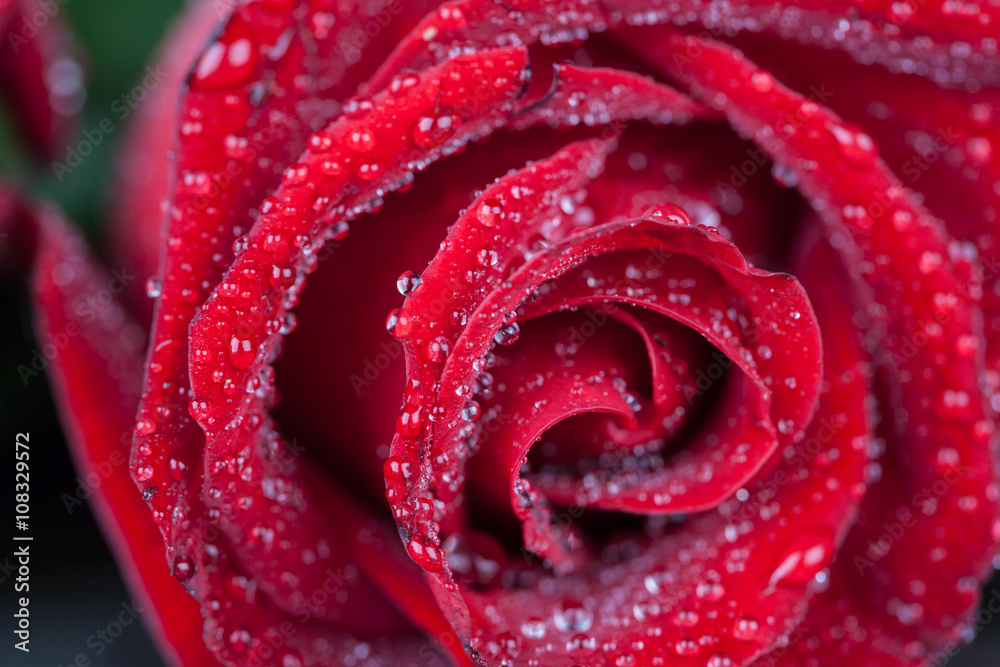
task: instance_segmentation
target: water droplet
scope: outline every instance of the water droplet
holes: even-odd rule
[[[684,609],[678,611],[674,619],[674,624],[679,627],[690,628],[697,626],[700,620],[698,613],[692,610],[682,610]]]
[[[397,289],[402,296],[407,296],[413,292],[421,283],[421,279],[420,275],[413,271],[405,271],[396,280]]]
[[[244,252],[249,246],[249,239],[244,235],[234,240],[232,248],[235,255],[238,255]]]
[[[301,163],[297,163],[286,168],[282,176],[282,185],[288,187],[294,186],[303,183],[309,178],[310,172],[309,166]]]
[[[168,461],[168,470],[172,479],[176,481],[181,481],[187,470],[187,466],[178,459],[171,457]]]
[[[986,166],[992,161],[993,155],[993,148],[990,140],[984,137],[971,137],[966,144],[966,150],[973,163],[979,166]]]
[[[496,265],[500,259],[496,250],[487,248],[483,248],[477,251],[476,259],[479,265],[485,267],[491,267]]]
[[[157,425],[155,421],[148,419],[141,419],[136,422],[135,427],[135,432],[140,436],[150,435],[156,431]]]
[[[518,340],[520,333],[519,325],[515,322],[501,327],[494,336],[494,341],[500,345],[512,345]]]
[[[465,421],[470,422],[476,421],[481,415],[481,408],[478,402],[474,401],[471,401],[465,405],[462,411],[462,416]]]
[[[412,331],[412,323],[408,315],[404,314],[401,309],[397,308],[390,312],[387,317],[385,326],[389,334],[398,339],[404,338]]]
[[[248,630],[244,628],[239,628],[232,631],[227,638],[228,643],[232,649],[238,653],[245,653],[251,642],[251,636]]]
[[[253,152],[249,147],[249,142],[247,138],[239,135],[231,134],[224,137],[224,150],[227,157],[236,160],[244,160],[252,156]]]
[[[677,641],[675,648],[676,653],[681,656],[694,656],[700,654],[700,646],[692,639],[688,638],[684,638]]]
[[[856,132],[851,129],[830,122],[827,127],[834,136],[842,153],[847,159],[859,164],[869,163],[875,155],[875,148],[874,143],[870,136],[862,132]]]
[[[411,467],[409,463],[405,461],[400,457],[396,456],[389,456],[386,460],[383,466],[384,473],[387,478],[395,480],[405,480],[409,478],[411,474]]]
[[[347,118],[357,120],[365,117],[374,109],[374,105],[371,99],[367,97],[356,97],[348,101],[342,109],[343,113]]]
[[[586,632],[591,626],[593,622],[593,614],[585,607],[581,603],[571,600],[565,600],[555,612],[553,616],[553,622],[557,629],[562,632]]]
[[[362,128],[363,129],[356,129],[350,132],[347,139],[347,145],[349,149],[357,153],[361,154],[370,152],[375,146],[375,138],[373,134],[370,130]]]
[[[720,582],[702,581],[697,585],[695,593],[698,597],[708,601],[719,601],[725,594],[725,588]]]
[[[420,434],[421,428],[421,407],[408,405],[404,407],[396,421],[396,432],[403,437],[408,438],[415,438]]]
[[[503,204],[498,200],[494,198],[488,198],[481,203],[476,212],[477,220],[483,225],[491,228],[497,226],[506,216]]]
[[[597,642],[596,638],[583,634],[577,634],[570,638],[566,644],[566,650],[572,657],[583,658],[590,656],[596,651],[597,646]]]
[[[428,342],[425,347],[425,353],[429,361],[436,363],[441,363],[445,361],[450,353],[450,343],[448,339],[440,335]]]
[[[233,366],[240,369],[246,369],[250,367],[256,358],[256,354],[252,342],[248,339],[243,339],[233,336],[230,341],[228,351],[229,359]]]
[[[543,639],[546,634],[546,629],[544,621],[539,618],[530,618],[521,624],[521,632],[526,638],[533,639]]]
[[[381,168],[379,164],[374,162],[369,162],[361,165],[357,171],[357,175],[361,180],[369,182],[373,181],[381,175]]]
[[[311,135],[308,141],[308,147],[310,151],[316,153],[329,151],[334,146],[334,137],[328,132],[320,130]]]
[[[401,73],[394,76],[389,85],[389,92],[395,96],[400,96],[406,93],[406,91],[415,86],[420,82],[420,78],[415,73]]]
[[[900,25],[906,23],[912,18],[915,13],[914,7],[907,2],[897,1],[899,2],[892,2],[889,8],[888,17],[893,24]]]
[[[441,108],[429,111],[418,117],[412,128],[412,137],[415,144],[421,149],[428,150],[440,145],[453,135],[457,128],[459,120],[446,106]]]
[[[320,163],[320,170],[328,176],[336,176],[343,173],[343,166],[338,160],[325,160]]]
[[[778,185],[787,188],[795,188],[798,184],[798,174],[793,170],[787,166],[779,163],[772,165],[771,173],[773,178]]]
[[[777,560],[777,564],[769,579],[768,585],[769,589],[780,584],[791,584],[804,583],[814,578],[825,566],[832,552],[833,546],[831,537],[811,531],[806,531],[793,539],[786,548],[783,556]]]
[[[752,616],[743,616],[736,621],[733,632],[734,637],[742,641],[753,642],[759,638],[760,634],[760,625],[757,619]]]
[[[252,29],[237,17],[231,23],[220,38],[206,48],[198,62],[191,83],[192,87],[205,91],[226,87],[236,86],[249,80],[256,69],[258,61],[258,47],[253,38]]]
[[[287,335],[293,332],[297,325],[297,319],[294,313],[289,312],[285,314],[279,332],[282,335]]]
[[[767,72],[761,71],[756,71],[751,76],[751,84],[757,91],[762,93],[770,91],[773,88],[774,84],[773,78]]]
[[[162,294],[162,284],[159,279],[155,277],[150,277],[147,281],[145,286],[147,297],[152,298],[159,298]]]
[[[190,580],[194,574],[196,569],[195,564],[192,559],[186,556],[180,556],[173,562],[173,573],[176,579],[181,582],[185,582]]]
[[[910,212],[903,210],[896,210],[893,214],[892,219],[893,225],[897,231],[906,231],[910,226],[913,220],[913,216]]]
[[[440,570],[442,566],[442,552],[437,546],[430,544],[425,544],[413,538],[408,544],[407,549],[409,553],[416,563],[429,572],[435,572]]]

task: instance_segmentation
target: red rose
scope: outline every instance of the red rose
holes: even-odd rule
[[[1000,280],[996,266],[1000,170],[996,6],[958,10],[949,3],[883,5],[541,1],[364,4],[262,0],[239,3],[185,70],[179,69],[207,33],[216,9],[207,2],[193,8],[164,55],[169,76],[133,129],[117,193],[117,256],[148,282],[148,302],[127,293],[89,320],[75,304],[100,296],[106,280],[63,225],[45,213],[35,275],[40,337],[79,326],[51,370],[81,465],[127,446],[117,434],[131,430],[131,481],[117,478],[102,494],[106,525],[134,582],[156,610],[165,648],[180,664],[283,665],[373,664],[590,665],[941,665],[974,632],[978,590],[1000,542],[994,398],[999,380]]]

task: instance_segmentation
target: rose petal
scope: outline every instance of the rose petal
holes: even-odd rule
[[[917,73],[928,77],[940,86],[978,91],[982,87],[999,85],[1000,69],[996,65],[997,41],[993,25],[1000,17],[1000,8],[977,5],[974,11],[964,12],[945,0],[912,4],[908,2],[880,3],[862,6],[850,2],[818,0],[778,3],[757,0],[736,4],[719,1],[688,0],[683,2],[622,0],[610,0],[604,4],[612,25],[646,25],[671,22],[678,26],[699,24],[714,38],[724,38],[740,31],[771,33],[785,40],[847,51],[856,61],[866,64],[880,63],[895,73]],[[698,56],[693,54],[677,54],[676,65]]]
[[[168,224],[167,254],[148,370],[148,378],[136,434],[132,470],[164,533],[170,561],[203,604],[207,617],[205,638],[221,660],[238,664],[267,650],[272,658],[305,661],[338,661],[360,649],[357,642],[314,618],[330,611],[327,607],[311,610],[291,626],[295,635],[284,643],[288,650],[274,652],[273,637],[292,619],[289,600],[275,600],[286,612],[271,607],[255,577],[236,562],[220,532],[233,530],[235,505],[223,514],[202,506],[200,476],[203,434],[195,421],[188,419],[187,326],[198,304],[215,284],[231,257],[227,235],[251,219],[250,212],[269,187],[280,179],[281,165],[303,149],[311,120],[330,116],[336,105],[316,104],[350,91],[359,73],[327,79],[337,73],[306,52],[320,42],[320,55],[338,49],[341,42],[327,36],[348,37],[374,18],[366,9],[347,8],[342,16],[316,11],[301,13],[265,2],[241,3],[234,16],[203,53],[183,99],[178,183]],[[364,647],[373,661],[398,660],[425,647],[405,632]],[[374,604],[383,622],[399,627],[399,616],[385,611],[379,596],[366,593],[354,598]],[[371,42],[374,52],[393,42],[393,31],[387,30]],[[303,45],[303,35],[293,28],[301,21],[313,32]],[[346,616],[354,624],[365,623],[365,612]],[[258,546],[269,534],[259,530],[252,536]],[[325,22],[332,16],[339,29],[331,32]],[[402,17],[396,28],[406,30],[410,24]],[[268,559],[246,560],[258,568]],[[221,224],[218,211],[226,212]]]
[[[71,60],[72,42],[59,15],[51,16],[38,0],[13,0],[0,10],[0,26],[5,37],[0,47],[0,87],[31,147],[43,158],[61,158],[60,151],[69,135],[72,116],[79,110],[78,97],[82,95],[82,73],[79,66]]]
[[[645,120],[652,123],[684,123],[696,118],[710,118],[713,114],[676,90],[637,74],[610,68],[587,68],[561,63],[554,66],[554,77],[550,93],[540,102],[541,106],[518,117],[515,127],[521,128],[545,122],[555,127],[566,124],[604,125],[614,119],[619,124],[629,120]]]
[[[686,2],[619,0],[550,3],[537,0],[513,0],[499,5],[485,0],[466,0],[446,3],[416,26],[372,79],[374,90],[382,89],[390,77],[408,67],[419,71],[444,60],[456,44],[483,48],[541,42],[546,45],[585,39],[591,34],[609,29],[672,23],[679,26],[698,24],[717,38],[743,31],[772,33],[786,40],[844,50],[861,63],[879,62],[895,72],[915,72],[931,78],[937,85],[978,91],[981,87],[1000,85],[1000,72],[995,63],[998,46],[993,26],[1000,18],[997,7],[970,6],[962,9],[947,1],[918,4],[896,3],[859,8],[848,2],[811,1],[794,4],[763,2],[739,3],[690,1]]]
[[[132,113],[113,176],[114,205],[110,211],[110,236],[116,261],[130,269],[140,278],[128,286],[129,304],[144,326],[150,322],[155,301],[146,295],[162,290],[162,282],[157,278],[165,237],[165,201],[168,195],[173,167],[170,153],[177,143],[177,97],[191,64],[220,20],[213,1],[190,2],[185,11],[169,30],[166,44],[153,59],[152,71],[159,79],[146,98]]]
[[[542,572],[524,574],[522,591],[490,590],[481,593],[460,587],[461,597],[454,596],[449,564],[442,562],[435,536],[439,520],[448,532],[447,510],[454,506],[454,486],[439,486],[438,480],[461,480],[461,474],[444,470],[467,456],[447,438],[453,430],[452,388],[461,386],[486,348],[479,339],[455,338],[456,321],[427,317],[443,293],[449,294],[445,312],[468,313],[469,328],[500,329],[508,305],[486,301],[479,307],[480,293],[500,283],[493,280],[446,292],[433,289],[435,275],[445,284],[460,269],[435,263],[425,272],[422,287],[409,296],[403,310],[414,328],[406,337],[410,383],[404,415],[418,407],[431,416],[433,439],[421,448],[404,422],[387,465],[388,494],[415,559],[437,580],[437,596],[461,636],[469,632],[474,650],[492,658],[541,659],[543,664],[557,664],[563,658],[611,665],[616,659],[643,665],[652,656],[674,649],[680,662],[731,659],[737,661],[778,640],[794,623],[807,589],[803,584],[828,564],[858,497],[840,496],[845,511],[823,516],[835,527],[764,536],[767,556],[744,564],[760,576],[753,576],[742,564],[733,578],[712,565],[729,559],[727,532],[738,545],[745,538],[725,527],[731,509],[703,515],[672,537],[624,544],[622,554],[637,554],[623,566],[606,559],[585,561],[579,573],[554,579]],[[525,275],[539,282],[559,271],[573,271],[579,254],[647,246],[656,231],[670,228],[650,221],[650,237],[638,238],[646,227],[622,223],[605,237],[600,229],[568,236],[564,244],[539,253],[504,281],[501,292],[530,293]],[[834,433],[837,448],[851,448],[836,476],[850,486],[861,480],[865,438],[864,408],[856,398],[864,395],[866,378],[863,369],[842,385],[835,382],[839,404],[853,405],[853,416],[838,414],[821,419],[820,424],[838,423]],[[592,171],[594,145],[580,144],[499,182],[495,188],[508,192],[527,177],[551,208],[561,193],[548,194],[571,174]],[[721,598],[779,605],[781,620],[768,627],[730,612],[725,624],[695,619],[699,632],[719,640],[709,651],[688,638],[690,622]],[[472,255],[483,233],[475,233],[471,218],[460,220],[443,252],[458,259]],[[521,208],[539,203],[522,195],[502,201],[504,216],[523,226],[551,214],[544,206],[537,216],[525,216]],[[794,507],[796,493],[814,493],[830,479],[819,472],[812,482],[796,477],[780,506]],[[655,641],[634,643],[621,621],[625,613],[638,622],[644,637],[652,626],[657,628]],[[435,484],[433,499],[443,501],[434,515],[409,510],[411,500],[426,504],[427,482]],[[510,251],[503,245],[510,235],[500,226],[497,248],[501,279]],[[441,339],[452,345],[448,362],[425,350],[427,342],[442,346]],[[422,387],[434,387],[431,392],[434,404],[421,400]],[[694,561],[672,562],[678,550]],[[595,626],[597,618],[616,618],[607,625]],[[491,187],[479,200],[498,197]],[[550,256],[557,267],[544,269]],[[513,248],[524,247],[515,236]],[[834,436],[823,435],[824,445]]]
[[[40,231],[40,246],[33,270],[32,288],[36,307],[37,338],[62,343],[57,356],[47,367],[77,468],[82,476],[99,464],[112,468],[89,499],[130,588],[139,599],[145,621],[167,659],[173,664],[198,666],[218,664],[201,639],[202,624],[197,605],[164,566],[162,540],[126,467],[141,379],[145,332],[133,322],[111,290],[124,285],[95,264],[87,252],[83,239],[71,231],[53,210],[44,210],[33,223]],[[111,297],[110,302],[98,301],[98,294]]]
[[[873,566],[880,585],[859,587],[856,594],[899,620],[898,633],[907,635],[902,611],[919,602],[909,582],[926,582],[926,599],[935,601],[919,625],[920,636],[929,651],[952,639],[976,606],[976,588],[956,590],[956,582],[980,580],[989,569],[998,538],[992,528],[997,512],[996,476],[990,443],[995,430],[991,416],[985,413],[975,360],[955,354],[963,339],[974,336],[973,318],[979,303],[967,289],[969,266],[963,258],[949,258],[942,226],[921,207],[875,156],[873,142],[822,108],[778,84],[767,87],[752,84],[762,72],[727,47],[701,39],[667,36],[670,50],[700,49],[701,57],[676,73],[703,94],[718,101],[736,127],[753,135],[775,158],[798,172],[800,185],[841,243],[847,241],[842,251],[863,261],[854,274],[871,306],[867,309],[885,356],[881,361],[888,399],[897,412],[890,431],[885,483],[873,494],[848,545],[863,544],[883,533],[882,522],[900,509],[915,509],[912,499],[923,490],[943,485],[943,492],[919,505],[915,523]],[[962,467],[956,480],[952,466],[937,466],[942,443],[953,443]],[[893,222],[902,218],[912,222],[902,240]],[[943,559],[913,559],[913,553],[927,554],[943,548]],[[795,125],[778,122],[781,117],[802,119]],[[661,62],[673,70],[668,52]],[[832,172],[830,164],[844,165]]]

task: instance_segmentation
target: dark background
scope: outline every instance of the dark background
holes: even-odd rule
[[[126,590],[91,513],[84,504],[68,512],[61,497],[75,492],[76,478],[44,375],[23,384],[16,367],[29,362],[35,345],[30,327],[30,306],[23,288],[0,279],[0,436],[3,440],[0,468],[4,497],[0,504],[0,589],[3,601],[0,611],[0,665],[64,666],[84,658],[93,667],[131,666],[157,667],[162,664],[141,622],[130,624],[109,644],[97,638],[96,631],[108,629],[132,598]],[[87,96],[81,128],[91,127],[107,114],[111,101],[132,88],[168,23],[182,3],[178,0],[69,0],[60,7],[60,17],[70,24],[79,42],[87,77]],[[40,165],[28,157],[4,113],[0,109],[0,175],[14,175],[33,192],[57,201],[94,240],[106,207],[106,181],[114,148],[123,136],[122,128],[118,126],[83,164],[58,184],[48,164]],[[14,513],[8,500],[13,476],[14,433],[31,432],[32,571],[31,586],[32,651],[29,658],[13,649],[11,614],[14,608],[13,582],[3,565],[12,550],[8,536]],[[1000,619],[992,617],[977,640],[951,663],[954,667],[981,667],[1000,664]],[[986,587],[987,595],[1000,590],[1000,576]]]

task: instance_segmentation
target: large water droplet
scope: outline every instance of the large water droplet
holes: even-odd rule
[[[522,624],[520,629],[522,633],[526,638],[533,639],[543,639],[546,634],[546,629],[544,621],[539,618],[530,618]]]
[[[442,336],[430,340],[425,347],[425,353],[429,361],[436,363],[441,363],[445,361],[450,353],[450,343],[448,339]]]
[[[421,408],[418,406],[411,406],[409,405],[404,407],[396,421],[396,430],[399,435],[408,438],[413,438],[419,436],[421,429]]]
[[[413,292],[421,283],[421,279],[420,275],[413,271],[405,271],[396,280],[397,289],[402,296],[407,296]]]
[[[572,600],[566,600],[557,609],[553,616],[553,622],[557,629],[562,632],[585,632],[592,626],[593,620],[593,614],[579,602]]]
[[[180,556],[174,560],[173,567],[173,573],[176,579],[181,582],[189,581],[193,577],[196,568],[193,560],[186,556]]]
[[[500,345],[512,345],[518,340],[520,333],[519,325],[515,322],[501,327],[494,336],[494,341]]]
[[[476,211],[477,220],[483,225],[491,228],[497,226],[506,216],[503,204],[498,200],[494,198],[489,198],[480,203]]]
[[[676,653],[681,656],[694,656],[700,654],[700,646],[692,639],[688,638],[684,638],[677,641],[675,648]]]
[[[459,120],[448,108],[444,107],[426,112],[417,118],[412,129],[412,137],[414,142],[419,148],[427,150],[437,147],[446,141],[456,131]]]
[[[777,564],[769,578],[768,587],[772,589],[777,585],[794,584],[804,583],[814,578],[825,566],[833,550],[833,543],[831,537],[812,531],[806,531],[793,539],[786,548],[783,556],[778,559]]]
[[[256,353],[252,343],[249,339],[241,339],[237,336],[233,336],[230,341],[228,349],[228,356],[233,366],[240,369],[247,369],[252,365],[256,357]]]
[[[736,620],[733,632],[734,637],[742,641],[753,642],[757,640],[760,636],[760,625],[757,619],[752,616],[744,616]]]
[[[204,91],[234,86],[247,82],[256,70],[259,58],[258,53],[259,49],[251,28],[235,16],[222,36],[207,47],[198,62],[191,80],[191,87]]]
[[[375,146],[375,137],[371,130],[363,128],[353,130],[348,134],[347,141],[347,145],[349,149],[357,153],[361,154],[370,152]]]
[[[135,431],[138,435],[143,436],[150,435],[156,431],[157,425],[155,421],[148,419],[139,419],[135,425]]]
[[[147,297],[152,298],[159,298],[162,294],[162,284],[159,279],[155,277],[150,277],[147,281],[145,286]]]

